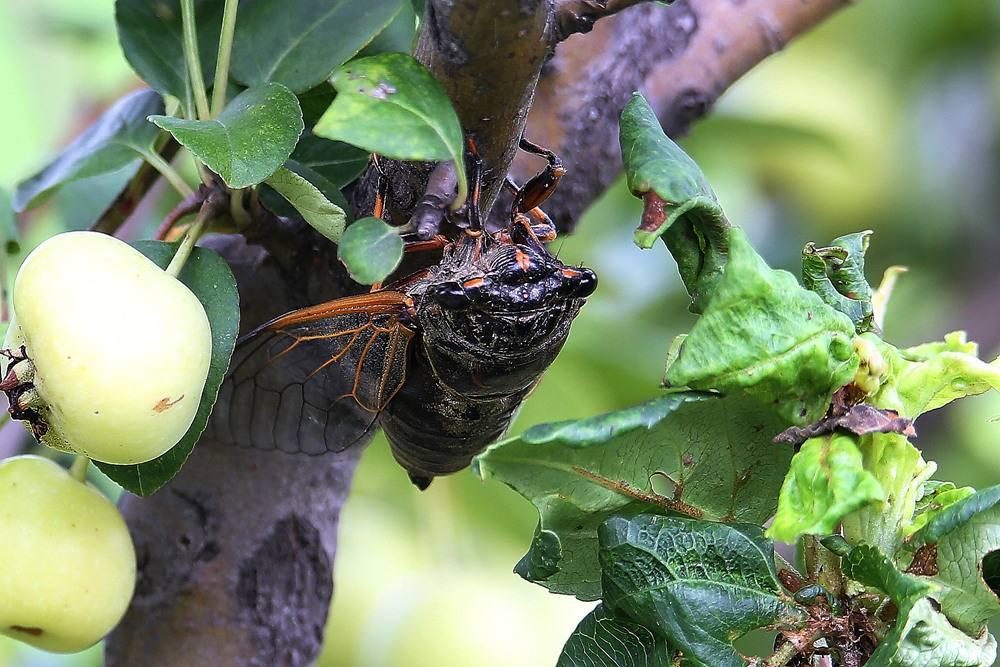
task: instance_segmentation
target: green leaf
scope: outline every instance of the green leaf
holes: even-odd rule
[[[666,642],[647,628],[625,619],[618,618],[606,610],[600,603],[594,610],[587,614],[568,639],[555,667],[673,667],[673,652]]]
[[[871,503],[884,500],[885,494],[877,479],[864,469],[862,456],[852,436],[833,434],[808,440],[794,457],[780,492],[777,513],[767,533],[769,537],[793,544],[801,535],[821,535],[833,532],[842,519],[852,512]]]
[[[110,478],[128,491],[140,496],[151,495],[174,477],[184,464],[206,426],[233,353],[239,326],[239,298],[234,277],[227,263],[216,252],[200,247],[194,249],[178,278],[189,287],[205,308],[211,326],[212,342],[212,354],[206,383],[194,421],[185,435],[175,446],[159,457],[148,462],[135,465],[116,465],[94,461],[96,465]],[[178,245],[155,241],[136,241],[133,246],[162,268],[166,268]],[[169,352],[183,355],[183,349]]]
[[[844,575],[866,586],[875,588],[885,593],[898,605],[902,605],[906,600],[920,598],[934,593],[938,588],[926,580],[900,572],[883,552],[871,545],[860,545],[855,547],[843,558],[841,563]]]
[[[520,575],[558,593],[569,593],[583,599],[597,599],[601,594],[599,565],[597,561],[597,529],[610,515],[628,516],[643,512],[666,512],[668,506],[731,521],[763,522],[773,513],[779,487],[791,456],[791,449],[775,446],[770,439],[786,425],[767,408],[742,394],[723,398],[701,393],[670,394],[628,409],[587,419],[533,427],[520,436],[494,445],[473,462],[479,476],[506,483],[535,505],[541,520],[531,548],[515,569]],[[669,480],[674,487],[667,497],[657,496],[655,482]]]
[[[640,248],[648,249],[661,237],[678,264],[682,280],[692,298],[692,311],[701,313],[722,275],[728,256],[728,230],[730,226],[715,195],[701,170],[689,156],[665,135],[656,116],[640,93],[635,93],[622,112],[620,126],[620,143],[628,186],[632,193],[646,202],[642,223],[635,233],[635,241]]]
[[[306,131],[300,139],[291,157],[298,163],[310,168],[324,177],[337,188],[342,188],[352,182],[366,169],[371,153],[346,143],[328,140]]]
[[[630,519],[613,517],[600,527],[600,561],[602,566],[605,604],[615,612],[651,629],[683,653],[687,664],[703,667],[745,667],[746,663],[731,645],[734,640],[755,629],[801,621],[801,614],[783,599],[775,571],[773,545],[765,539],[759,526],[744,524],[719,524],[674,517],[641,515]]]
[[[976,493],[975,489],[971,487],[956,487],[955,483],[930,481],[924,484],[923,494],[916,503],[913,522],[906,528],[906,535],[915,533],[924,527],[931,519],[935,517],[948,507]]]
[[[886,501],[865,506],[843,518],[843,533],[851,543],[864,543],[873,545],[892,557],[896,557],[916,508],[917,499],[921,496],[924,485],[936,470],[936,463],[924,461],[920,451],[903,436],[898,434],[870,434],[859,439],[859,447],[864,461],[863,468],[879,482]]]
[[[238,26],[233,46],[231,70],[233,77],[248,86],[258,86],[273,82],[281,83],[296,92],[304,92],[326,79],[335,69],[349,60],[381,32],[400,11],[400,0],[329,0],[322,2],[288,2],[284,0],[242,0]]]
[[[298,101],[292,92],[280,84],[273,83],[248,89],[229,102],[221,114],[212,120],[189,120],[166,116],[151,116],[150,120],[169,132],[199,159],[222,178],[230,188],[244,188],[260,183],[280,168],[291,154],[304,127]]]
[[[988,561],[995,567],[1000,550],[1000,484],[980,491],[944,509],[929,521],[925,527],[913,536],[909,546],[915,548],[925,545],[936,545],[937,574],[931,578],[945,589],[935,597],[940,602],[942,611],[956,626],[972,636],[979,636],[988,620],[1000,612],[1000,584],[991,570],[985,577]]]
[[[732,228],[730,235],[730,260],[706,309],[682,343],[675,359],[666,371],[665,386],[726,392],[744,390],[771,405],[792,424],[803,425],[817,421],[825,414],[835,391],[850,382],[858,368],[859,361],[853,350],[854,325],[847,317],[826,305],[817,294],[801,288],[791,273],[771,269],[752,248],[741,229]]]
[[[452,161],[458,173],[459,189],[452,208],[456,209],[464,203],[468,188],[464,160],[464,138],[459,120],[446,94],[430,72],[411,56],[398,53],[388,53],[353,61],[337,70],[331,81],[339,93],[333,103],[314,128],[315,135],[342,141],[389,158],[401,160]]]
[[[914,601],[907,601],[900,609],[895,625],[866,663],[866,667],[992,667],[997,656],[997,643],[993,636],[985,631],[976,638],[971,637],[952,626],[930,598],[922,598]]]
[[[1000,389],[1000,359],[989,364],[978,358],[978,345],[967,341],[964,332],[958,331],[947,334],[944,342],[931,343],[907,349],[899,350],[870,335],[865,338],[876,343],[889,365],[888,380],[870,402],[878,407],[895,409],[903,416],[914,419],[921,414],[942,407],[959,398],[981,394],[991,389]]]
[[[326,238],[335,243],[339,242],[346,225],[346,215],[343,208],[330,202],[318,188],[301,176],[285,168],[279,168],[277,172],[271,175],[265,182],[283,196],[302,216],[304,220]]]
[[[19,233],[17,227],[17,223],[13,208],[10,193],[4,188],[0,187],[0,253],[11,255],[16,254],[20,252]]]
[[[40,203],[59,186],[79,180],[105,175],[127,168],[133,173],[139,168],[142,155],[152,152],[161,131],[146,120],[150,114],[164,113],[164,103],[159,93],[146,89],[133,92],[123,97],[102,114],[94,124],[89,127],[65,148],[54,161],[33,176],[19,184],[14,195],[14,209],[20,211]]]
[[[396,229],[388,225],[379,218],[367,217],[356,221],[348,226],[339,242],[338,257],[347,268],[353,280],[359,283],[369,285],[382,281],[395,270],[402,258],[403,252],[403,241]]]
[[[183,48],[183,32],[179,0],[116,0],[115,9],[119,40],[125,57],[137,74],[153,88],[165,95],[171,95],[183,101],[190,99],[190,88]],[[199,55],[206,87],[211,87],[216,62],[220,29],[224,4],[223,0],[194,0]]]
[[[802,266],[803,285],[821,296],[825,303],[848,316],[855,323],[858,334],[874,329],[873,291],[864,275],[864,259],[868,248],[871,230],[840,237],[834,240],[830,247],[818,248],[812,243],[807,244],[803,251]]]
[[[412,53],[416,36],[417,20],[417,15],[412,3],[407,0],[403,0],[397,13],[383,31],[378,34],[360,53],[361,58],[389,52]]]

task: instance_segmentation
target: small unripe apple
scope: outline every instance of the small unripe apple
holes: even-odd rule
[[[129,532],[117,508],[95,489],[79,481],[54,462],[35,456],[21,456],[0,461],[0,632],[44,650],[63,653],[80,651],[96,643],[114,628],[127,608],[135,586],[136,558]]]
[[[195,416],[208,374],[211,351],[211,329],[203,306],[186,286],[133,248],[114,237],[92,232],[69,232],[48,239],[27,257],[16,278],[13,291],[14,318],[3,346],[13,358],[5,385],[17,380],[17,390],[8,393],[15,417],[28,419],[36,436],[48,446],[82,454],[99,461],[120,464],[142,463],[157,457],[175,445],[189,428]]]

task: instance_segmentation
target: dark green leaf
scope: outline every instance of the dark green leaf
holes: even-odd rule
[[[464,139],[461,125],[448,97],[430,72],[420,63],[408,55],[397,53],[388,53],[353,61],[342,67],[334,75],[331,81],[339,93],[331,106],[314,128],[316,135],[345,142],[394,159],[435,161],[452,160],[459,174],[459,192],[453,208],[463,204],[467,191],[467,182],[464,163]]]
[[[218,117],[210,120],[189,120],[166,116],[153,116],[149,119],[171,133],[176,139],[223,179],[230,188],[244,188],[260,183],[281,167],[291,154],[304,127],[298,101],[294,94],[281,84],[272,83],[247,90],[232,100]]]
[[[720,524],[675,517],[642,515],[629,519],[614,517],[601,526],[599,533],[605,604],[616,613],[651,629],[683,653],[687,664],[703,667],[745,667],[746,663],[732,646],[734,640],[755,629],[793,623],[801,619],[801,614],[783,598],[774,567],[773,545],[765,539],[759,526],[744,524]]]
[[[944,509],[929,521],[925,527],[913,536],[909,546],[915,548],[925,545],[936,545],[937,574],[931,579],[945,589],[934,598],[940,602],[942,611],[956,626],[973,636],[978,636],[987,620],[1000,613],[1000,589],[992,571],[988,582],[985,577],[985,562],[1000,553],[1000,484],[980,491]]]
[[[127,168],[133,173],[140,165],[142,155],[152,152],[160,130],[146,120],[150,114],[164,113],[164,103],[159,94],[148,89],[133,92],[120,99],[100,116],[98,120],[66,147],[55,160],[35,175],[19,184],[14,195],[14,208],[20,211],[42,202],[47,195],[60,186],[77,180],[110,174]]]
[[[317,86],[303,93],[298,94],[299,101],[307,131],[302,138],[309,136],[311,129],[329,107],[336,95],[336,91],[329,81],[325,81]]]
[[[872,231],[866,231],[836,238],[829,247],[818,248],[812,242],[803,249],[802,274],[804,286],[820,295],[825,303],[848,316],[855,323],[858,334],[874,329],[873,292],[864,275],[864,260]]]
[[[505,482],[534,504],[540,515],[540,525],[530,550],[517,566],[518,574],[555,592],[573,594],[583,599],[597,599],[601,594],[597,547],[597,527],[610,516],[656,511],[665,512],[671,507],[726,520],[762,522],[773,514],[777,493],[791,456],[791,449],[775,446],[770,439],[786,425],[773,412],[742,394],[721,398],[699,393],[670,394],[633,408],[588,419],[534,427],[521,436],[497,443],[474,461],[474,468],[481,477]],[[667,497],[657,495],[654,482],[673,484],[673,490],[661,490]]]
[[[628,185],[632,193],[646,202],[642,223],[635,233],[635,241],[642,248],[650,248],[661,236],[678,265],[682,279],[692,299],[693,312],[702,312],[723,272],[728,254],[728,230],[730,226],[715,195],[697,164],[664,134],[657,118],[643,97],[637,92],[622,111],[620,130],[621,149]]]
[[[847,317],[823,303],[818,295],[802,288],[790,273],[771,269],[752,248],[741,229],[732,228],[730,232],[730,257],[723,276],[705,310],[681,345],[676,358],[667,368],[665,386],[727,392],[744,390],[771,405],[792,424],[803,425],[818,421],[826,412],[834,392],[851,381],[860,364],[853,348],[854,325]]]
[[[360,53],[361,58],[389,52],[408,53],[412,52],[416,35],[417,19],[417,14],[411,2],[404,0],[401,4],[398,12],[384,30],[377,35]]]
[[[274,82],[283,84],[295,92],[303,92],[319,84],[337,68],[355,55],[388,25],[400,9],[401,0],[327,0],[323,2],[289,2],[285,0],[242,0],[232,53],[231,72],[236,79],[251,87]]]
[[[930,598],[922,598],[915,600],[907,600],[900,608],[895,625],[866,663],[864,667],[992,667],[997,656],[997,642],[991,634],[985,631],[975,639],[952,626]]]
[[[83,230],[91,227],[125,191],[146,167],[132,162],[117,171],[72,181],[63,184],[52,191],[50,203],[54,210],[59,221],[65,230]],[[171,190],[164,199],[169,201],[175,194]]]
[[[842,568],[845,576],[867,586],[875,588],[883,592],[899,605],[903,604],[907,599],[914,599],[933,594],[937,587],[926,580],[899,571],[884,553],[870,545],[860,545],[853,548],[842,560]]]
[[[190,100],[190,89],[183,49],[183,37],[180,0],[116,0],[115,9],[119,39],[124,55],[137,74],[153,88],[165,95],[169,94],[183,101]],[[210,87],[214,73],[224,4],[223,0],[195,0],[195,11],[199,56],[206,87]]]
[[[403,241],[396,229],[388,225],[379,218],[367,217],[356,221],[349,226],[341,238],[338,249],[338,257],[347,268],[352,278],[359,283],[369,285],[383,280],[395,270],[403,256]]]
[[[267,185],[273,188],[292,204],[306,222],[332,242],[339,242],[346,225],[346,214],[342,207],[333,203],[314,185],[310,181],[298,174],[285,168],[281,168],[266,180]]]
[[[649,629],[625,619],[615,617],[600,604],[583,619],[568,639],[555,667],[673,667],[673,652],[663,639],[657,636]]]
[[[885,499],[885,493],[876,478],[864,468],[863,458],[852,436],[833,434],[808,440],[794,457],[780,492],[777,513],[767,535],[787,543],[794,543],[801,535],[821,535],[831,533],[845,516],[862,507]]]
[[[205,308],[211,326],[212,342],[212,354],[206,384],[194,421],[185,435],[175,446],[159,457],[148,462],[135,465],[117,465],[95,462],[102,472],[128,491],[141,496],[148,496],[166,484],[182,467],[206,426],[232,355],[239,327],[239,298],[234,278],[227,263],[216,253],[206,248],[195,248],[178,278],[189,287]],[[132,245],[163,269],[168,265],[178,245],[155,241],[137,241]],[[183,354],[183,350],[176,350],[169,353]]]
[[[337,188],[342,188],[355,180],[366,169],[371,153],[346,143],[325,139],[306,132],[301,138],[292,154],[292,159],[300,164],[310,168],[324,177]]]
[[[5,188],[0,187],[0,253],[4,253],[8,255],[17,254],[20,250],[19,236],[16,218],[14,212],[10,195]]]

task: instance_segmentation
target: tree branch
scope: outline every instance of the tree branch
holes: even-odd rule
[[[552,38],[554,42],[561,42],[573,34],[590,32],[597,20],[613,15],[627,8],[649,0],[556,0],[553,18],[554,25]]]
[[[708,113],[717,98],[745,72],[839,8],[849,4],[847,0],[741,0],[678,0],[669,6],[650,3],[634,6],[596,24],[589,35],[574,35],[561,44],[543,72],[525,131],[527,137],[560,153],[569,172],[545,208],[560,231],[571,231],[586,208],[616,179],[622,170],[616,120],[634,90],[642,90],[657,113],[667,132],[674,137],[684,134],[692,122]],[[516,179],[524,180],[538,168],[533,160],[519,156],[512,171]]]

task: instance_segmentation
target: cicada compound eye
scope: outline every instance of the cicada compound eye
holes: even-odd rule
[[[589,268],[581,267],[579,268],[563,268],[560,272],[563,282],[560,292],[568,297],[579,298],[585,298],[591,295],[596,289],[598,280],[596,274]]]
[[[471,299],[465,288],[462,284],[455,282],[448,282],[433,286],[428,292],[428,296],[443,307],[450,310],[458,310],[468,308],[471,304]]]

